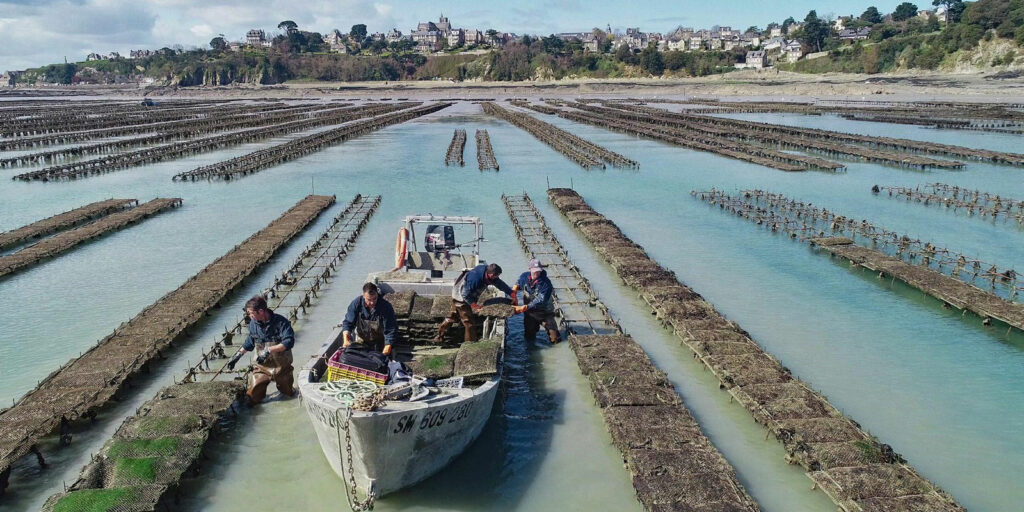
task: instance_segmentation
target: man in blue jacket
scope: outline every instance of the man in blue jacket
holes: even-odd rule
[[[513,294],[512,289],[498,277],[503,272],[499,265],[492,263],[488,265],[481,264],[470,270],[464,271],[455,282],[452,290],[453,308],[449,315],[439,327],[437,340],[442,340],[450,327],[460,320],[465,329],[464,341],[477,341],[480,336],[473,307],[484,290],[491,284],[509,296]]]
[[[281,394],[288,396],[295,396],[292,351],[294,344],[294,331],[288,319],[270,310],[264,297],[257,294],[246,303],[245,308],[250,320],[248,329],[249,333],[240,350],[229,361],[226,366],[231,371],[239,360],[246,352],[254,352],[256,356],[253,363],[253,370],[249,377],[249,387],[247,393],[249,405],[259,404],[265,398],[269,384],[272,380]]]
[[[515,310],[516,314],[523,313],[524,331],[525,340],[529,342],[535,341],[540,325],[543,324],[549,336],[550,343],[554,344],[560,342],[560,335],[555,316],[553,286],[542,265],[538,259],[530,259],[528,272],[522,273],[513,289],[513,303],[516,303],[516,292],[523,291],[523,305],[517,306]]]
[[[354,343],[359,348],[375,350],[386,355],[390,354],[393,344],[396,340],[398,329],[395,311],[390,303],[379,296],[379,288],[373,283],[364,283],[362,295],[350,303],[345,318],[342,323],[343,333],[343,347],[348,347]]]

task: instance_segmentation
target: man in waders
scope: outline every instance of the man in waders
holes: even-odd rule
[[[450,327],[460,320],[465,329],[464,341],[478,341],[480,334],[477,329],[476,318],[473,308],[481,293],[491,284],[509,296],[513,295],[512,289],[498,277],[502,272],[501,267],[493,263],[488,265],[479,265],[470,270],[464,271],[455,282],[452,290],[453,308],[449,315],[438,328],[437,341],[442,340]]]
[[[249,377],[249,385],[247,393],[249,406],[260,403],[266,396],[269,383],[273,381],[281,394],[287,396],[295,396],[293,369],[293,359],[291,350],[294,345],[294,332],[288,319],[270,310],[264,297],[256,295],[246,303],[245,309],[250,319],[248,336],[239,351],[226,365],[231,371],[245,352],[255,352],[256,356],[253,363],[253,370]]]
[[[556,321],[553,297],[553,286],[542,265],[538,259],[530,259],[528,271],[521,274],[517,282],[513,287],[513,304],[517,303],[516,292],[523,290],[523,305],[515,307],[515,313],[524,315],[523,319],[525,340],[529,342],[535,341],[540,325],[543,324],[549,336],[550,343],[554,344],[561,341],[560,335]]]
[[[392,305],[386,300],[380,297],[378,287],[372,283],[366,283],[363,287],[362,295],[353,300],[348,307],[347,312],[342,324],[343,332],[343,347],[347,348],[354,343],[359,348],[372,350],[389,355],[396,340],[398,330],[395,312]]]

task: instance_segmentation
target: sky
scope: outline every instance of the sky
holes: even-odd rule
[[[762,28],[772,21],[779,22],[790,16],[801,21],[812,8],[821,16],[859,15],[871,4],[884,13],[891,12],[901,0],[719,0],[714,2],[686,0],[624,1],[600,0],[526,0],[515,2],[483,0],[444,0],[437,2],[410,0],[0,0],[0,71],[21,69],[53,63],[82,61],[90,52],[105,53],[116,51],[126,56],[131,49],[157,49],[163,47],[207,47],[212,38],[223,34],[227,40],[242,40],[249,28],[261,28],[273,34],[282,20],[294,20],[302,30],[324,33],[336,28],[347,33],[353,24],[365,23],[369,32],[384,32],[394,27],[406,34],[420,21],[434,21],[443,12],[457,28],[493,29],[520,34],[547,34],[561,32],[588,31],[594,27],[620,29],[639,27],[642,31],[667,32],[679,25],[705,29],[717,24],[742,30],[754,24]],[[931,8],[930,0],[916,1],[920,9]]]

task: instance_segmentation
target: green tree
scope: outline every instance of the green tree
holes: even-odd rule
[[[688,60],[688,54],[677,50],[665,52],[664,59],[665,68],[671,71],[677,71],[687,66]]]
[[[405,52],[410,51],[415,47],[415,43],[412,40],[403,38],[399,40],[391,42],[387,46],[390,51],[397,53]]]
[[[966,6],[962,0],[933,0],[932,5],[937,7],[940,6],[945,6],[947,15],[947,24],[952,23],[959,23]]]
[[[616,60],[626,64],[636,64],[638,61],[636,57],[631,50],[627,44],[622,44],[615,50],[615,56]]]
[[[784,33],[788,33],[788,30],[790,26],[796,23],[795,19],[792,17],[788,17],[788,18],[784,20],[781,26],[783,34]]]
[[[291,20],[286,20],[279,23],[277,27],[278,29],[283,30],[287,32],[291,32],[297,30],[298,26],[297,23]]]
[[[544,52],[551,54],[559,54],[564,49],[565,43],[562,39],[552,34],[547,37],[542,38],[542,42],[544,47]]]
[[[870,6],[860,15],[860,19],[866,22],[873,24],[881,23],[883,20],[883,18],[876,6]]]
[[[761,31],[759,27],[757,26],[749,26],[744,33],[760,33]]]
[[[366,37],[367,33],[367,28],[365,24],[356,24],[351,27],[350,34],[353,40],[360,43],[363,42]]]
[[[640,65],[642,69],[656,76],[663,74],[665,67],[661,52],[658,51],[654,43],[650,43],[641,53],[640,58]]]
[[[914,4],[910,2],[904,2],[897,6],[895,10],[892,14],[892,19],[895,21],[902,21],[910,19],[917,15],[918,7]]]
[[[227,49],[228,45],[223,36],[222,35],[212,39],[209,43],[209,45],[213,51],[223,51]]]
[[[830,27],[828,23],[818,17],[815,10],[811,10],[805,18],[802,30],[805,44],[819,52],[821,51],[825,41],[830,34]]]
[[[305,50],[309,52],[318,52],[325,51],[327,44],[320,33],[314,32],[307,32],[303,34],[306,38],[306,46]]]
[[[75,64],[68,64],[55,64],[46,66],[42,68],[42,74],[45,81],[50,83],[69,84],[73,83],[75,75],[77,71]]]
[[[597,51],[600,53],[605,53],[609,52],[612,44],[612,36],[599,28],[593,28],[592,32],[597,44]]]

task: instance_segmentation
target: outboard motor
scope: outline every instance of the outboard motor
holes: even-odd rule
[[[456,248],[454,227],[450,225],[428,225],[425,237],[425,251],[437,253],[448,251]]]

